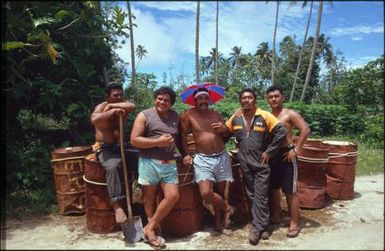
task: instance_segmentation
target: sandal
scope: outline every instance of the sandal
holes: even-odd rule
[[[145,234],[144,236],[144,243],[145,243],[149,244],[152,248],[157,249],[161,249],[165,247],[165,239],[160,236],[156,236],[156,238],[148,238]]]
[[[289,229],[286,235],[286,236],[290,238],[294,238],[297,237],[300,231],[300,228],[296,229]]]

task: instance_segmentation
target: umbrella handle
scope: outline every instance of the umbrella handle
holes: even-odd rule
[[[132,222],[132,212],[131,207],[130,194],[128,176],[127,165],[126,160],[124,142],[124,137],[123,118],[123,113],[119,113],[119,128],[120,144],[121,156],[123,164],[124,177],[125,183],[125,188],[127,203],[127,213],[128,213],[127,217],[129,222]]]

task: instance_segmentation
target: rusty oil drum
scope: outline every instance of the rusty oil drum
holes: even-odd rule
[[[196,146],[194,137],[192,133],[191,133],[187,135],[187,143],[189,152],[193,154],[196,154],[197,150],[196,152]]]
[[[229,204],[236,208],[236,209],[232,217],[233,221],[239,224],[245,224],[249,222],[251,218],[251,213],[249,207],[249,203],[248,198],[246,193],[243,179],[243,175],[241,167],[237,157],[237,149],[233,150],[230,150],[229,153],[231,160],[231,165],[234,181],[235,182],[230,183],[229,190]]]
[[[84,173],[84,157],[92,152],[92,146],[74,146],[76,147],[58,148],[54,149],[51,154],[52,159],[51,161],[53,170],[58,208],[59,213],[63,215],[76,214],[85,214],[85,186],[82,178]]]
[[[326,203],[326,178],[325,174],[326,168],[328,161],[328,150],[323,148],[319,148],[307,146],[303,146],[298,156],[298,169],[297,192],[301,208],[309,208],[316,209],[323,208]]]
[[[84,177],[83,177],[86,184],[86,222],[88,230],[94,233],[100,233],[100,234],[113,232],[121,230],[120,225],[115,222],[115,213],[112,205],[111,204],[106,182],[106,174],[105,170],[94,154],[91,154],[86,157],[84,161],[85,165]]]
[[[162,220],[161,225],[162,231],[170,235],[179,237],[190,235],[203,229],[203,219],[204,211],[203,202],[199,192],[198,185],[194,181],[193,166],[189,166],[183,165],[181,156],[177,156],[176,160],[178,175],[180,200],[175,205],[171,212]],[[159,204],[164,197],[163,192],[159,189],[157,197],[157,204]]]
[[[357,156],[357,144],[351,142],[343,141],[323,141],[322,143],[329,151],[329,161],[327,165],[326,171],[327,187],[327,193],[331,198],[341,200],[348,200],[353,199],[356,166]]]

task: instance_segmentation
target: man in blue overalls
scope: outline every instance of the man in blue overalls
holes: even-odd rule
[[[268,204],[270,174],[269,159],[275,155],[285,141],[287,133],[286,129],[275,116],[268,112],[256,107],[256,94],[252,89],[246,88],[241,91],[239,97],[242,109],[230,117],[226,124],[229,130],[235,137],[238,144],[238,157],[244,177],[245,187],[250,203],[250,210],[252,214],[252,223],[249,236],[249,240],[252,245],[258,244],[260,238],[269,238],[265,229],[269,222],[269,218],[270,214]]]

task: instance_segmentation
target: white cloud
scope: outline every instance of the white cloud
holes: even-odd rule
[[[363,39],[361,36],[355,36],[351,38],[353,41],[359,41]]]
[[[349,65],[346,67],[349,69],[353,69],[365,66],[368,62],[375,60],[379,56],[360,56],[362,57],[357,57],[347,58],[347,62],[349,62]]]
[[[334,36],[356,35],[367,35],[373,33],[384,33],[384,27],[382,22],[382,24],[378,23],[379,24],[371,25],[359,25],[352,27],[339,27],[331,29],[330,34]]]

